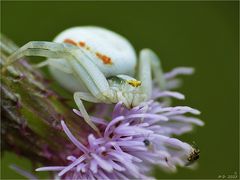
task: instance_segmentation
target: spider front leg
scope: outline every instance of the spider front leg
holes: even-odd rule
[[[148,98],[151,97],[152,89],[152,70],[153,72],[154,77],[156,80],[158,85],[161,90],[165,90],[166,88],[164,76],[162,69],[160,60],[158,57],[152,50],[148,49],[143,49],[142,51],[141,49],[139,60],[139,68],[138,77],[141,82],[142,82],[142,86],[143,92],[147,94]]]
[[[74,98],[86,122],[95,130],[99,133],[99,131],[95,125],[93,124],[84,107],[82,103],[81,99],[93,102],[94,101],[99,98],[102,102],[106,101],[109,102],[107,99],[112,97],[103,97],[109,95],[109,85],[105,77],[95,64],[91,61],[93,57],[90,56],[81,50],[81,48],[66,44],[49,42],[35,41],[28,43],[19,49],[9,57],[6,63],[3,68],[4,68],[20,59],[21,57],[28,56],[40,56],[48,58],[54,58],[57,64],[57,59],[65,59],[70,67],[71,72],[77,79],[81,80],[91,93],[87,96],[86,94],[77,93]]]
[[[59,53],[56,53],[56,51],[59,52],[63,52],[64,50],[64,49],[63,45],[60,45],[56,43],[40,41],[31,41],[20,48],[12,54],[12,55],[8,57],[7,61],[4,65],[4,67],[6,67],[13,63],[17,61],[21,58],[25,56],[35,56],[50,57],[55,58],[59,57]]]
[[[59,70],[68,74],[72,74],[72,70],[70,66],[69,68],[69,65],[64,64],[60,63],[59,59],[55,59],[51,58],[53,59],[49,59],[39,63],[35,65],[34,63],[33,67],[38,68],[40,68],[46,66],[51,66]]]
[[[84,100],[90,102],[96,103],[100,103],[102,101],[100,101],[96,98],[90,94],[89,93],[81,92],[78,92],[74,93],[74,99],[84,119],[100,136],[101,134],[99,130],[91,120],[91,119],[88,114],[83,104],[82,100]]]
[[[31,41],[23,46],[17,50],[12,54],[8,58],[3,67],[1,71],[4,72],[8,67],[10,65],[21,59],[22,57],[27,56],[40,56],[50,58],[57,58],[61,57],[61,54],[63,54],[65,50],[65,49],[64,45],[59,44],[50,42],[38,41]],[[55,63],[49,60],[46,60],[36,65],[33,66],[38,67],[42,67],[48,65],[54,66],[56,68],[67,73],[70,73],[71,69],[70,68],[65,66],[60,63]],[[64,57],[67,55],[62,55]]]

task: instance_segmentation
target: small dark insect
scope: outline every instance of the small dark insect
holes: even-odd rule
[[[146,139],[142,142],[146,145],[144,146],[149,146],[150,145],[150,141],[147,139]]]
[[[188,164],[187,162],[186,166],[190,165],[195,162],[195,161],[199,159],[200,155],[200,150],[197,148],[193,148],[192,152],[190,154],[187,159],[188,160]]]
[[[147,139],[146,138],[143,142],[144,144],[148,149],[148,150],[153,151],[153,144]]]

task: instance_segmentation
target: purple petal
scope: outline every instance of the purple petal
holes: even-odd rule
[[[177,67],[179,68],[174,68],[173,70],[169,72],[164,74],[165,79],[170,79],[176,77],[178,75],[190,75],[194,73],[194,68],[186,67]]]
[[[94,172],[92,173],[97,173],[98,169],[97,168],[97,163],[95,159],[94,159],[90,161],[90,169]]]
[[[76,166],[84,160],[86,159],[86,155],[83,155],[81,156],[71,164],[63,169],[62,171],[58,173],[58,176],[62,176],[63,175],[70,170]]]
[[[163,121],[167,121],[168,119],[168,118],[162,115],[147,113],[143,114],[136,114],[130,115],[126,117],[125,118],[125,119],[136,118],[147,118],[158,119]]]
[[[106,126],[107,124],[107,123],[104,119],[91,116],[90,115],[90,119],[95,123],[98,124],[102,124]],[[77,114],[78,116],[83,117],[80,111],[79,111],[75,109],[73,109],[73,112]]]
[[[177,92],[169,91],[162,91],[164,92],[159,92],[155,94],[154,94],[153,98],[156,99],[163,97],[173,97],[177,99],[181,99],[181,100],[185,99],[185,96],[182,94]]]
[[[110,134],[109,131],[109,130],[111,127],[112,126],[116,123],[124,119],[124,116],[120,116],[118,117],[117,117],[110,122],[106,128],[104,133],[104,137],[106,137]]]
[[[95,154],[91,154],[91,155],[96,161],[100,167],[101,167],[108,172],[112,172],[113,171],[113,167],[105,160],[99,157],[99,156]]]
[[[197,118],[182,116],[174,116],[170,118],[172,119],[170,120],[175,120],[188,123],[193,123],[197,125],[201,126],[205,125],[203,124],[205,123]]]
[[[120,165],[119,165],[113,161],[111,161],[112,167],[118,171],[125,171],[126,169]]]
[[[62,119],[61,124],[62,126],[64,131],[69,138],[72,142],[74,144],[83,152],[86,154],[88,153],[88,149],[74,137],[70,131],[67,127],[64,121]]]
[[[32,174],[28,172],[13,164],[11,165],[10,166],[11,170],[12,169],[21,175],[29,179],[33,180],[37,180],[38,178]]]
[[[74,161],[76,160],[76,157],[72,156],[68,156],[67,159],[67,160]]]
[[[44,167],[38,168],[34,171],[57,171],[62,170],[66,167],[64,166],[47,166],[49,167]]]

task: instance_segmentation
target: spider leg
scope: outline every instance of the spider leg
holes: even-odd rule
[[[51,42],[37,41],[31,41],[20,48],[16,51],[10,56],[8,57],[7,62],[3,65],[6,67],[11,64],[17,61],[21,58],[25,56],[39,56],[51,58],[58,58],[60,55],[60,53],[64,53],[65,49],[66,49],[64,44],[55,43]]]
[[[63,58],[67,60],[68,64],[71,68],[73,74],[81,79],[89,90],[94,96],[98,96],[102,94],[108,94],[109,86],[106,78],[96,65],[91,61],[92,57],[88,55],[79,48],[69,44],[59,43],[40,41],[31,41],[20,48],[16,51],[8,58],[6,63],[4,64],[3,69],[25,56],[40,56],[49,58],[53,58],[56,60]]]
[[[151,96],[152,90],[152,84],[151,67],[151,61],[149,57],[147,56],[147,52],[143,50],[140,52],[139,63],[138,77],[141,82],[141,87],[144,93],[146,93],[147,97],[149,98]]]
[[[68,44],[58,43],[39,41],[33,41],[28,43],[19,49],[10,56],[7,61],[4,65],[5,69],[9,65],[17,61],[22,57],[27,56],[40,56],[50,58],[59,59],[63,59],[63,58],[67,61],[68,65],[71,69],[71,73],[78,79],[82,80],[82,81],[86,86],[94,98],[95,97],[103,102],[109,102],[111,99],[109,91],[110,91],[109,85],[106,78],[96,65],[92,62],[94,57],[92,57],[84,52],[81,48],[73,46]],[[77,101],[79,96],[79,99],[94,100],[90,96],[86,96],[86,94],[82,94],[78,94],[73,97],[80,108],[81,113],[84,115],[84,119],[86,118],[87,123],[96,130],[98,130],[93,125],[83,105],[81,100]]]
[[[96,103],[101,103],[101,101],[95,97],[90,94],[91,93],[83,92],[75,92],[74,95],[74,97],[78,97],[83,100],[86,101]]]
[[[35,68],[39,68],[50,65],[51,66],[55,68],[68,74],[71,74],[72,72],[71,66],[70,68],[68,65],[59,63],[57,62],[61,62],[57,59],[49,59],[47,60],[46,60],[37,64],[33,65]]]
[[[151,71],[153,71],[154,78],[156,79],[157,83],[161,90],[165,90],[166,88],[166,83],[164,77],[160,60],[158,57],[152,50],[148,49],[144,49],[140,51],[139,74],[139,78],[142,82],[142,86],[145,92],[147,93],[148,97],[150,97],[152,89],[152,82]]]
[[[84,119],[89,125],[90,126],[100,135],[101,135],[100,131],[99,130],[96,126],[91,120],[91,119],[88,114],[82,102],[82,100],[89,101],[87,102],[99,103],[100,101],[96,98],[90,94],[89,93],[81,92],[78,92],[74,93],[74,99]]]

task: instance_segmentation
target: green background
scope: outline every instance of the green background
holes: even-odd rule
[[[179,104],[192,106],[202,111],[201,118],[207,124],[202,128],[198,127],[194,132],[183,136],[180,138],[189,142],[195,141],[201,150],[201,156],[199,160],[199,166],[197,170],[179,169],[177,173],[173,174],[167,174],[158,169],[155,172],[157,178],[216,178],[220,175],[231,175],[239,171],[239,118],[238,114],[239,106],[239,99],[238,95],[239,91],[238,76],[239,69],[238,52],[239,48],[238,43],[239,17],[238,2],[159,2],[2,2],[1,21],[1,31],[13,40],[20,46],[32,40],[52,40],[56,34],[71,26],[92,25],[102,26],[115,31],[127,37],[138,51],[142,48],[148,47],[154,49],[162,59],[165,72],[176,66],[192,66],[196,68],[196,74],[191,77],[186,77],[184,86],[179,90],[186,95],[187,99],[183,102],[176,102]],[[30,164],[12,154],[6,154],[2,160],[2,178],[19,178],[21,177],[7,167],[11,163],[15,163],[25,168],[29,168]]]

